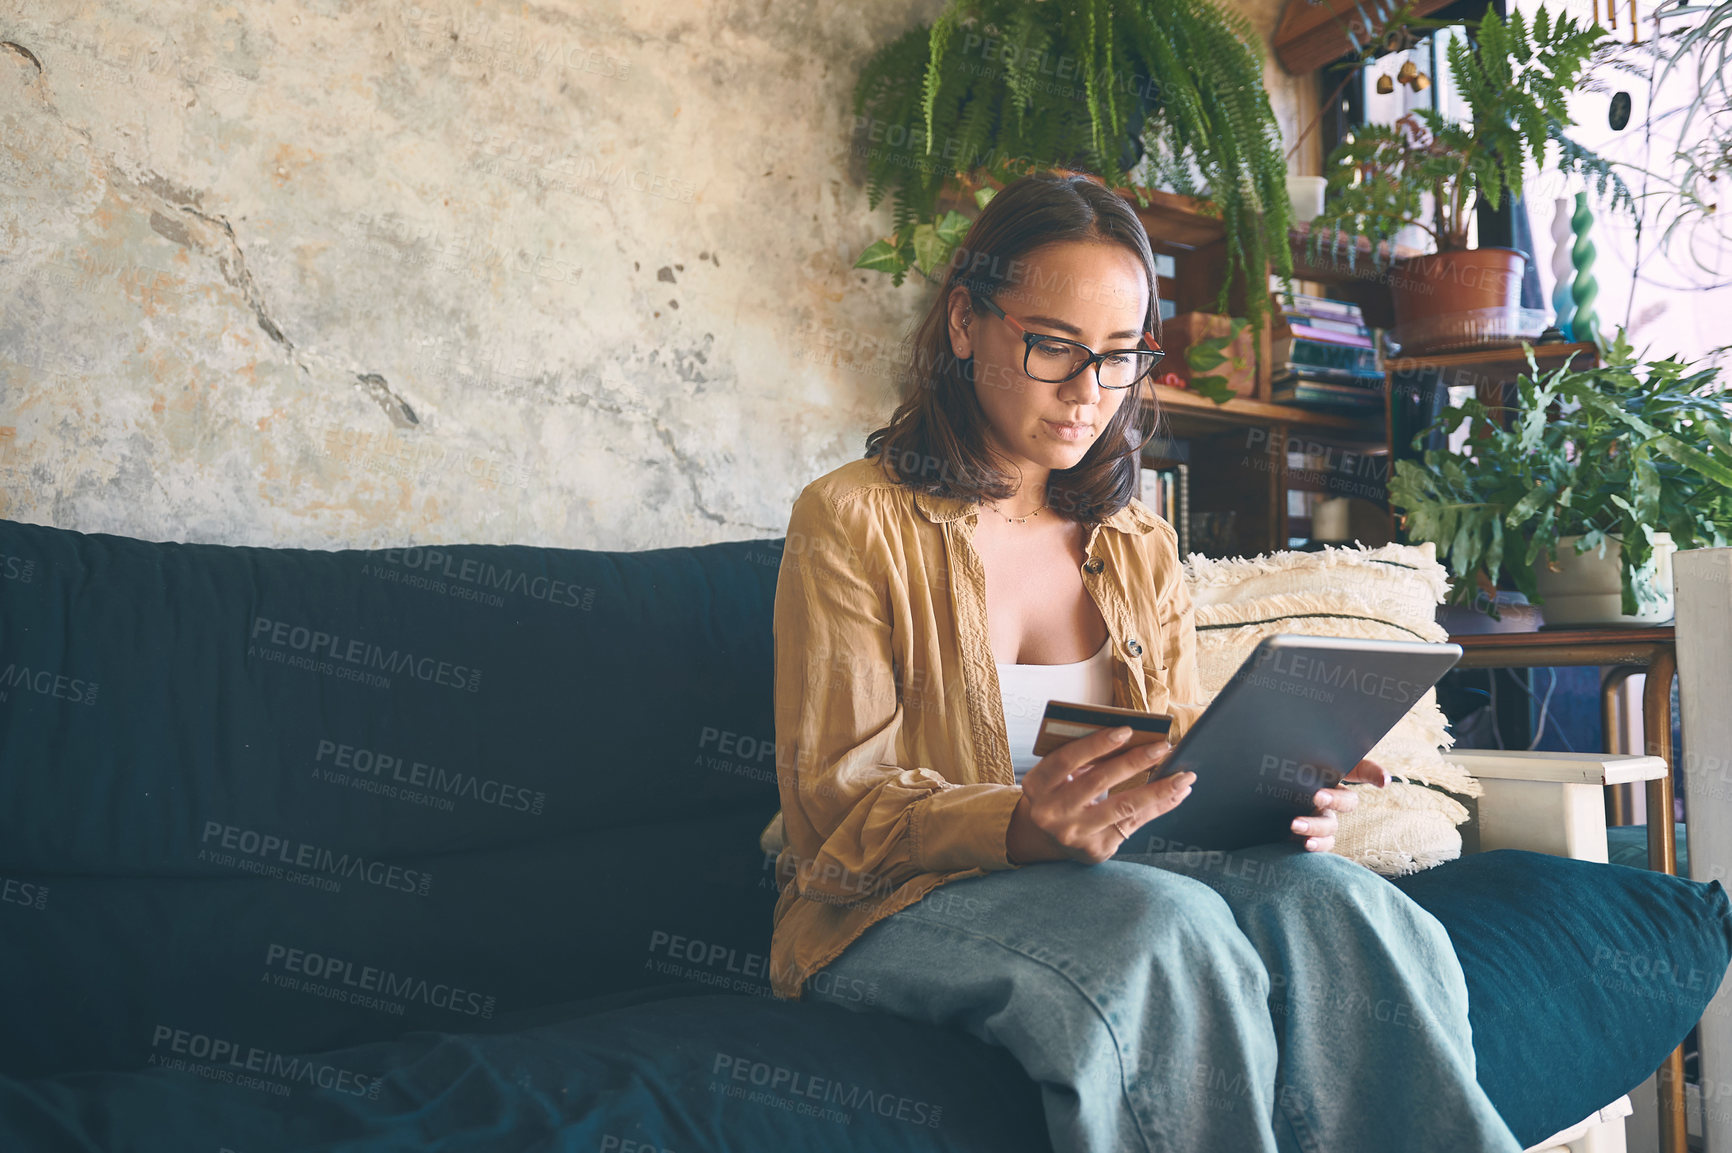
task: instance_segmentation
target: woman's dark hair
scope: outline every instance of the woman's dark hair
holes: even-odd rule
[[[957,359],[948,335],[949,300],[958,284],[968,288],[974,315],[987,315],[981,302],[1026,277],[1027,255],[1039,247],[1066,241],[1111,241],[1128,248],[1143,263],[1150,307],[1142,328],[1160,335],[1154,259],[1145,229],[1127,201],[1086,175],[1038,172],[1015,179],[991,198],[951,257],[942,286],[917,329],[906,371],[907,396],[886,424],[867,435],[865,457],[877,456],[899,484],[937,496],[1000,500],[1016,493],[1016,477],[995,465],[983,431],[985,416],[974,393],[975,358]],[[1059,516],[1073,521],[1096,522],[1126,507],[1137,491],[1143,388],[1140,384],[1124,401],[1082,459],[1070,469],[1051,471],[1046,502]]]

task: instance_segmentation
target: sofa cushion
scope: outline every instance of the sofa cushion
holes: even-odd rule
[[[213,851],[265,863],[305,854],[315,873],[336,874],[347,864],[512,845],[527,839],[701,816],[775,798],[769,618],[781,552],[776,542],[741,542],[629,553],[478,544],[333,551],[150,542],[0,520],[0,692],[8,722],[0,732],[0,870],[146,876],[236,876],[236,866],[211,863]]]
[[[1320,551],[1282,550],[1256,556],[1216,559],[1193,553],[1186,561],[1186,577],[1195,602],[1199,676],[1208,699],[1213,698],[1264,636],[1283,633],[1445,642],[1449,635],[1435,621],[1436,607],[1448,590],[1448,572],[1437,562],[1433,544],[1327,547]],[[1359,792],[1359,807],[1341,816],[1334,851],[1388,876],[1413,872],[1461,856],[1462,843],[1456,827],[1468,818],[1468,809],[1443,789],[1473,798],[1484,791],[1463,766],[1447,760],[1440,750],[1454,741],[1433,689],[1427,691],[1367,755],[1396,778],[1384,788],[1354,783],[1345,786]]]
[[[1469,994],[1477,1079],[1524,1146],[1542,1140],[1639,1085],[1683,1039],[1705,1010],[1732,961],[1732,909],[1719,881],[1699,882],[1638,869],[1511,849],[1474,853],[1425,871],[1390,880],[1443,923],[1462,965]]]
[[[272,1050],[315,1051],[425,1028],[462,1029],[476,1006],[510,1009],[765,965],[776,889],[752,837],[775,806],[770,615],[782,543],[778,539],[622,553],[489,544],[327,551],[153,542],[0,520],[0,942],[0,985],[38,991],[9,1005],[0,1074],[134,1067],[150,1057],[156,1025],[239,1036]],[[702,963],[668,956],[674,942],[706,944]]]

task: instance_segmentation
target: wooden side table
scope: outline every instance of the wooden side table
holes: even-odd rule
[[[1613,673],[1602,682],[1602,713],[1611,732],[1612,693],[1630,672],[1646,670],[1643,709],[1646,754],[1661,757],[1667,772],[1646,781],[1648,863],[1651,870],[1676,875],[1674,809],[1671,689],[1676,672],[1675,634],[1673,625],[1641,627],[1564,627],[1528,632],[1455,635],[1449,638],[1464,649],[1456,668],[1614,666]],[[1687,1153],[1683,1045],[1677,1046],[1657,1071],[1660,1153]]]

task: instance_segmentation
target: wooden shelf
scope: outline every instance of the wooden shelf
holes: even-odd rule
[[[1208,201],[1176,193],[1150,189],[1140,190],[1150,203],[1145,207],[1137,203],[1137,190],[1129,185],[1110,189],[1128,201],[1143,223],[1153,245],[1157,251],[1171,248],[1192,249],[1203,247],[1224,239],[1224,228],[1218,213]],[[953,178],[946,186],[936,204],[937,211],[956,210],[968,215],[978,214],[973,195],[983,185],[966,176]]]
[[[1210,212],[1208,202],[1178,194],[1153,190],[1142,190],[1150,202],[1148,208],[1137,204],[1135,190],[1128,188],[1114,189],[1128,200],[1142,222],[1153,243],[1157,243],[1164,247],[1200,248],[1224,239],[1224,226],[1219,216]]]
[[[1385,363],[1386,375],[1393,376],[1436,368],[1471,367],[1480,369],[1487,373],[1522,373],[1527,367],[1526,353],[1520,345],[1514,348],[1480,349],[1472,351],[1388,359]],[[1549,343],[1533,345],[1534,359],[1541,364],[1561,362],[1573,353],[1588,357],[1597,357],[1597,347],[1590,343]]]
[[[1285,4],[1272,36],[1274,55],[1291,75],[1300,76],[1315,72],[1346,54],[1358,52],[1362,45],[1383,40],[1388,30],[1388,23],[1396,10],[1394,5],[1371,5],[1369,11],[1354,0],[1327,0],[1321,4],[1313,0],[1308,4]],[[1450,0],[1413,0],[1404,10],[1404,19],[1429,15],[1446,6]]]
[[[1161,384],[1147,383],[1144,397],[1154,400],[1177,427],[1181,421],[1215,427],[1283,424],[1290,427],[1343,433],[1366,439],[1381,439],[1384,435],[1384,413],[1380,408],[1364,414],[1337,413],[1239,397],[1220,404],[1189,390]]]
[[[1155,250],[1202,248],[1225,240],[1224,224],[1214,204],[1207,200],[1155,189],[1120,186],[1110,189],[1126,199],[1141,220]],[[1342,235],[1314,261],[1309,259],[1310,225],[1300,224],[1290,228],[1288,240],[1294,260],[1294,278],[1332,285],[1359,283],[1380,284],[1387,280],[1387,262],[1423,254],[1420,250],[1383,243],[1376,248],[1377,261],[1369,238]],[[970,215],[978,213],[972,196],[983,185],[965,176],[953,179],[937,201],[938,212],[953,209]],[[1150,202],[1145,207],[1137,202],[1139,193]]]

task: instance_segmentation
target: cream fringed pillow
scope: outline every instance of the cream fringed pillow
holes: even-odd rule
[[[1448,593],[1447,571],[1437,562],[1433,543],[1418,545],[1327,547],[1321,552],[1280,551],[1251,558],[1212,559],[1193,552],[1185,563],[1186,579],[1194,600],[1199,672],[1207,701],[1225,684],[1262,637],[1278,632],[1444,642],[1449,634],[1435,621],[1436,607]],[[1342,815],[1334,851],[1385,875],[1412,873],[1460,856],[1462,844],[1457,826],[1468,818],[1468,810],[1448,793],[1478,798],[1484,786],[1441,752],[1455,743],[1432,690],[1428,690],[1401,721],[1367,755],[1389,770],[1393,779],[1385,788],[1353,783],[1360,799],[1355,811]]]

